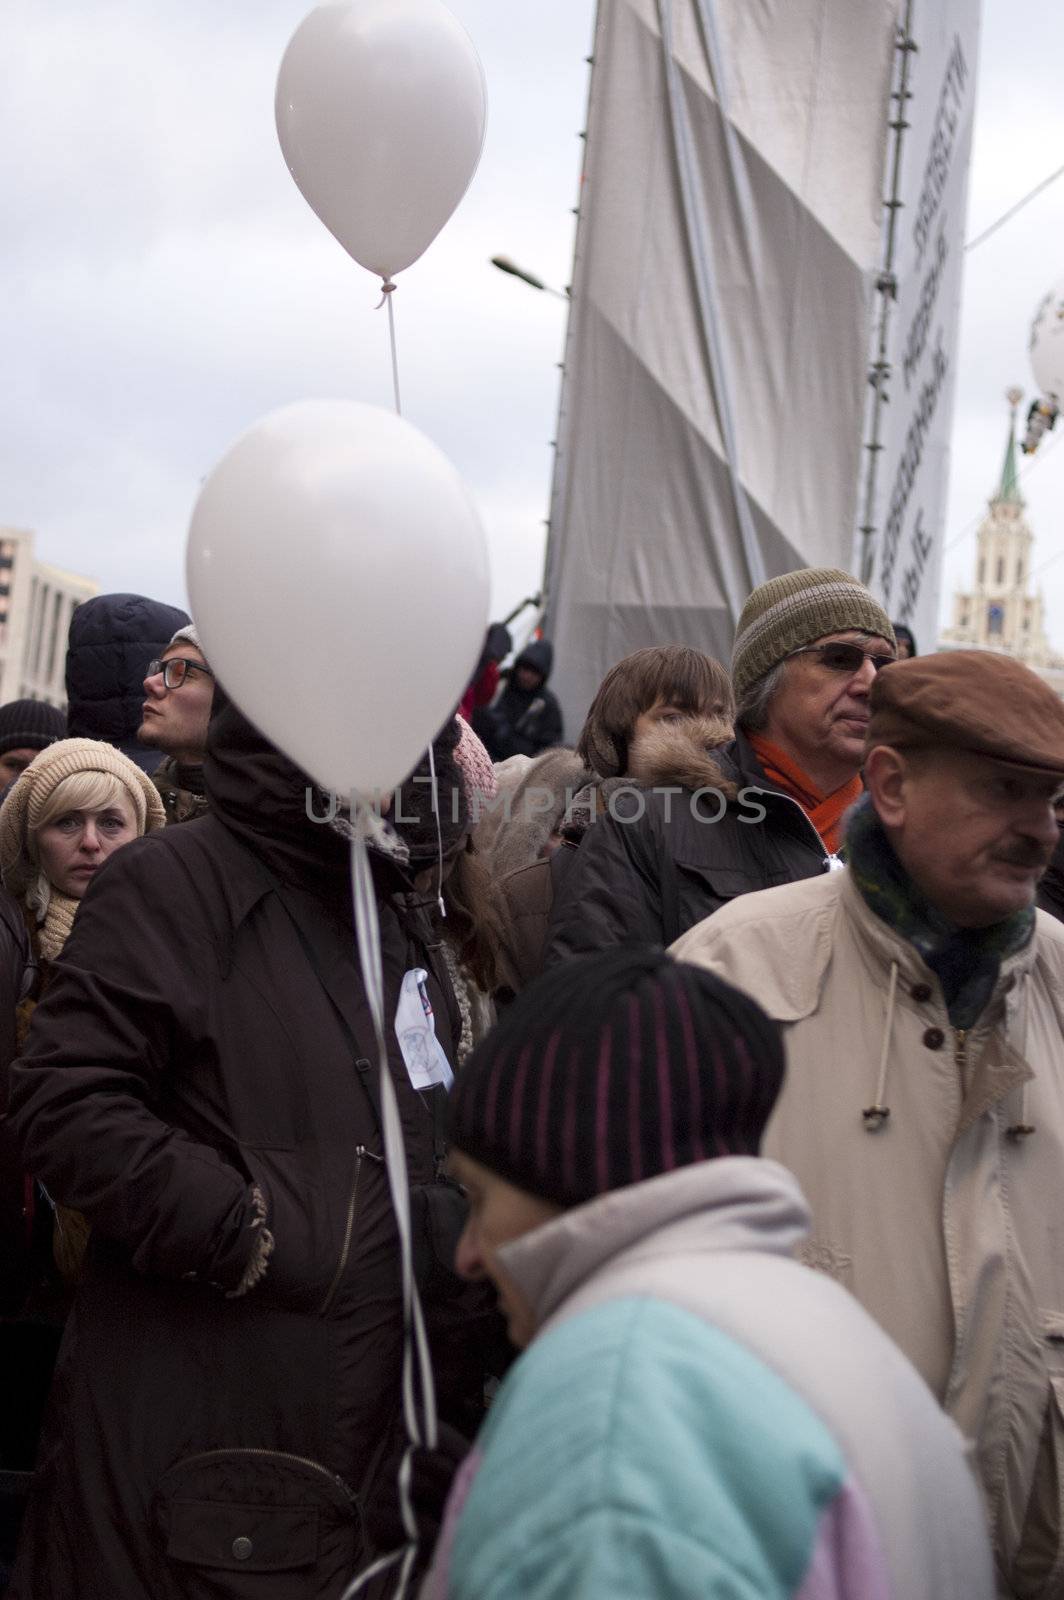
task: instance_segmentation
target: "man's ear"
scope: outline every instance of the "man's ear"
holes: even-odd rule
[[[869,753],[864,766],[864,778],[878,817],[885,827],[899,827],[904,823],[906,810],[906,780],[910,775],[904,752],[884,745],[874,747]]]

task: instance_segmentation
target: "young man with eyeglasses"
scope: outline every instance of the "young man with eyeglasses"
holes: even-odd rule
[[[214,690],[214,677],[203,653],[195,626],[179,628],[159,658],[149,662],[144,683],[143,719],[137,735],[142,744],[164,751],[166,758],[153,776],[166,808],[168,822],[183,822],[204,814],[208,807],[203,778],[203,765]]]
[[[737,701],[736,738],[716,753],[720,785],[708,790],[653,789],[622,794],[586,837],[554,910],[546,964],[622,941],[666,944],[738,895],[818,875],[837,867],[843,815],[862,793],[860,774],[870,687],[879,668],[895,658],[895,639],[889,618],[863,584],[837,569],[804,569],[766,582],[751,594],[739,618],[733,654],[733,682]]]

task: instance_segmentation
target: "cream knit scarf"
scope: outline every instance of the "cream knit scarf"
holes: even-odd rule
[[[40,954],[45,960],[54,961],[61,951],[71,931],[75,913],[80,901],[60,893],[56,888],[52,887],[47,910],[39,929]]]

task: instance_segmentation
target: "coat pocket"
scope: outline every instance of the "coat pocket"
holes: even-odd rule
[[[164,1476],[154,1500],[155,1528],[172,1582],[187,1600],[314,1600],[341,1590],[357,1570],[362,1550],[361,1525],[355,1494],[341,1480],[316,1461],[279,1451],[235,1448],[206,1451],[177,1462]]]
[[[1048,1392],[1034,1474],[1012,1577],[1016,1600],[1056,1600],[1064,1590],[1064,1314],[1040,1312],[1040,1334],[1047,1352]]]

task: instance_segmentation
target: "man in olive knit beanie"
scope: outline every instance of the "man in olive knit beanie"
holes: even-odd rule
[[[868,694],[878,669],[894,659],[896,646],[891,622],[868,588],[838,568],[807,568],[771,579],[752,591],[738,619],[733,654],[733,683],[737,702],[736,739],[716,752],[720,785],[708,791],[629,791],[613,798],[611,809],[585,837],[555,905],[546,963],[633,939],[666,944],[737,895],[817,875],[838,865],[844,815],[861,794],[860,768],[868,715]]]

